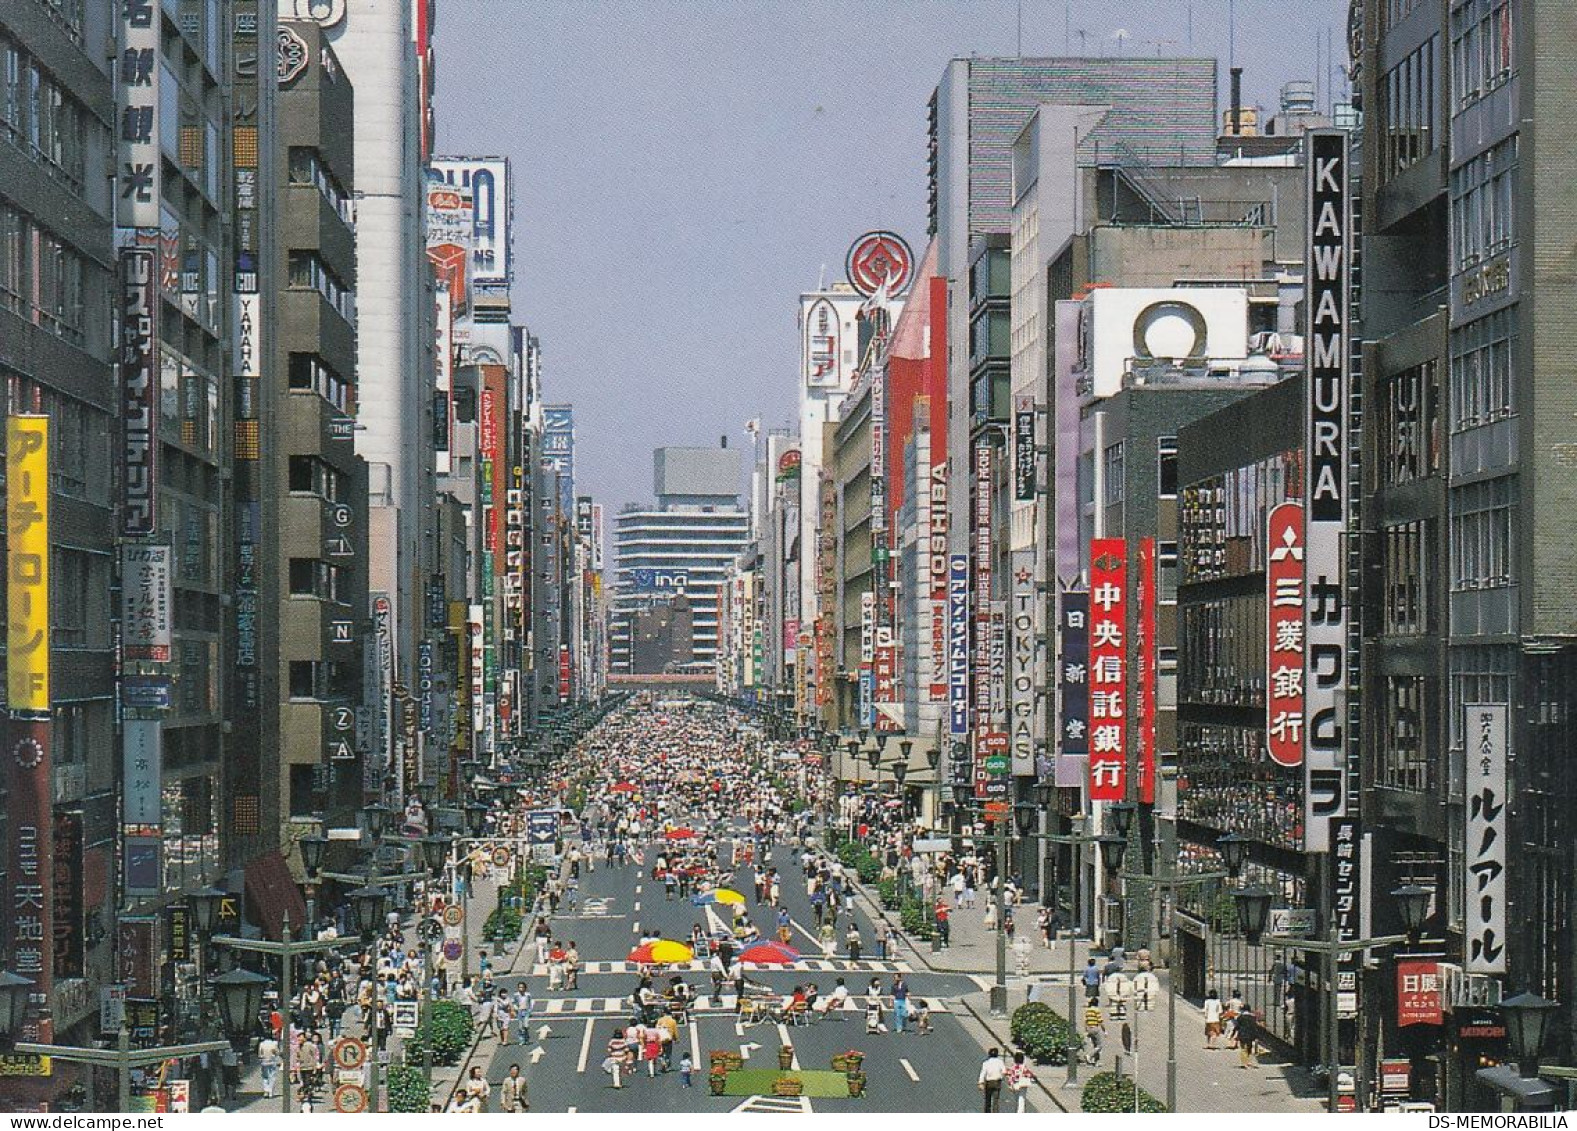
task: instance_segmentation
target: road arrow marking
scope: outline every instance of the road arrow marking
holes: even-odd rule
[[[692,1019],[689,1024],[689,1029],[692,1064],[699,1066],[701,1063],[701,1059],[699,1051],[699,1043],[698,1024],[696,1020]]]
[[[900,1064],[913,1083],[918,1083],[920,1078],[908,1059],[900,1058]]]
[[[546,1050],[540,1046],[534,1048],[530,1056],[530,1063],[533,1065],[537,1064],[546,1054]]]
[[[537,1035],[539,1041],[545,1040],[551,1034],[551,1026],[544,1024],[539,1027]]]
[[[753,1042],[744,1042],[740,1044],[741,1059],[748,1060],[752,1051],[760,1049],[763,1045]]]
[[[588,1019],[585,1024],[585,1028],[577,1065],[577,1072],[584,1073],[587,1067],[595,1021]]]
[[[744,1036],[744,1028],[742,1022],[735,1020],[734,1027],[736,1036]]]

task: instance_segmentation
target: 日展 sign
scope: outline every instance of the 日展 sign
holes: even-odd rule
[[[1123,539],[1104,538],[1091,540],[1090,563],[1089,668],[1090,798],[1096,801],[1122,801],[1126,798],[1127,678],[1127,545]]]
[[[1418,1024],[1441,1025],[1443,1021],[1442,983],[1438,961],[1398,961],[1397,978],[1398,1027],[1403,1027]]]
[[[1467,741],[1467,808],[1464,851],[1467,879],[1467,907],[1465,969],[1471,973],[1497,974],[1506,972],[1507,899],[1506,880],[1508,823],[1507,772],[1508,742],[1508,707],[1503,704],[1470,704],[1465,706]]]
[[[1268,757],[1281,766],[1294,767],[1303,763],[1304,697],[1304,639],[1305,623],[1303,511],[1299,502],[1283,502],[1271,510],[1268,519],[1267,548],[1267,653],[1266,728]]]

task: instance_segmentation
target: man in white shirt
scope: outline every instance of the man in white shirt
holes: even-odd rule
[[[1006,1073],[1006,1066],[997,1047],[991,1047],[982,1063],[978,1080],[978,1086],[983,1094],[983,1113],[994,1113],[999,1111],[999,1101],[1004,1078]]]

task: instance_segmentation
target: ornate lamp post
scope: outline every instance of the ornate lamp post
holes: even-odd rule
[[[363,941],[370,942],[384,921],[388,893],[384,888],[368,885],[350,891],[348,896],[354,925]],[[373,993],[372,1016],[362,1018],[368,1032],[369,1054],[368,1077],[368,1111],[375,1113],[379,1110],[379,1072],[384,1009],[381,994]]]

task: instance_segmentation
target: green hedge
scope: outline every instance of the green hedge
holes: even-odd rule
[[[428,1114],[430,1102],[430,1091],[423,1072],[418,1068],[410,1066],[394,1066],[389,1069],[387,1075],[387,1089],[390,1112]]]
[[[932,905],[920,899],[911,897],[903,903],[900,914],[900,924],[904,933],[912,940],[929,941],[935,933],[934,909]]]
[[[878,887],[878,893],[882,908],[886,910],[894,910],[899,908],[900,900],[897,881],[894,879],[880,880]]]
[[[841,842],[836,851],[839,861],[846,866],[856,866],[859,860],[868,855],[862,845],[854,840]]]
[[[519,938],[522,927],[522,916],[514,907],[499,906],[490,913],[484,923],[482,934],[483,940],[489,942],[513,942]]]
[[[414,1064],[424,1060],[427,1041],[431,1036],[433,1060],[435,1065],[452,1066],[457,1064],[469,1048],[474,1035],[474,1023],[468,1009],[458,1003],[450,1001],[438,1001],[430,1003],[427,1014],[413,1036],[405,1040],[404,1051],[407,1064]]]
[[[1142,1089],[1137,1089],[1137,1109],[1135,1101],[1136,1086],[1132,1078],[1109,1072],[1101,1072],[1090,1078],[1084,1086],[1081,1097],[1081,1110],[1085,1113],[1131,1113],[1136,1110],[1142,1113],[1166,1113],[1168,1109],[1165,1104]]]
[[[1065,1064],[1069,1050],[1078,1048],[1080,1043],[1076,1033],[1068,1021],[1049,1006],[1041,1002],[1029,1002],[1017,1008],[1012,1015],[1010,1030],[1013,1042],[1035,1061],[1047,1064]]]
[[[867,854],[858,859],[855,865],[857,875],[860,881],[865,884],[870,884],[877,881],[883,869],[882,863],[874,857]]]

